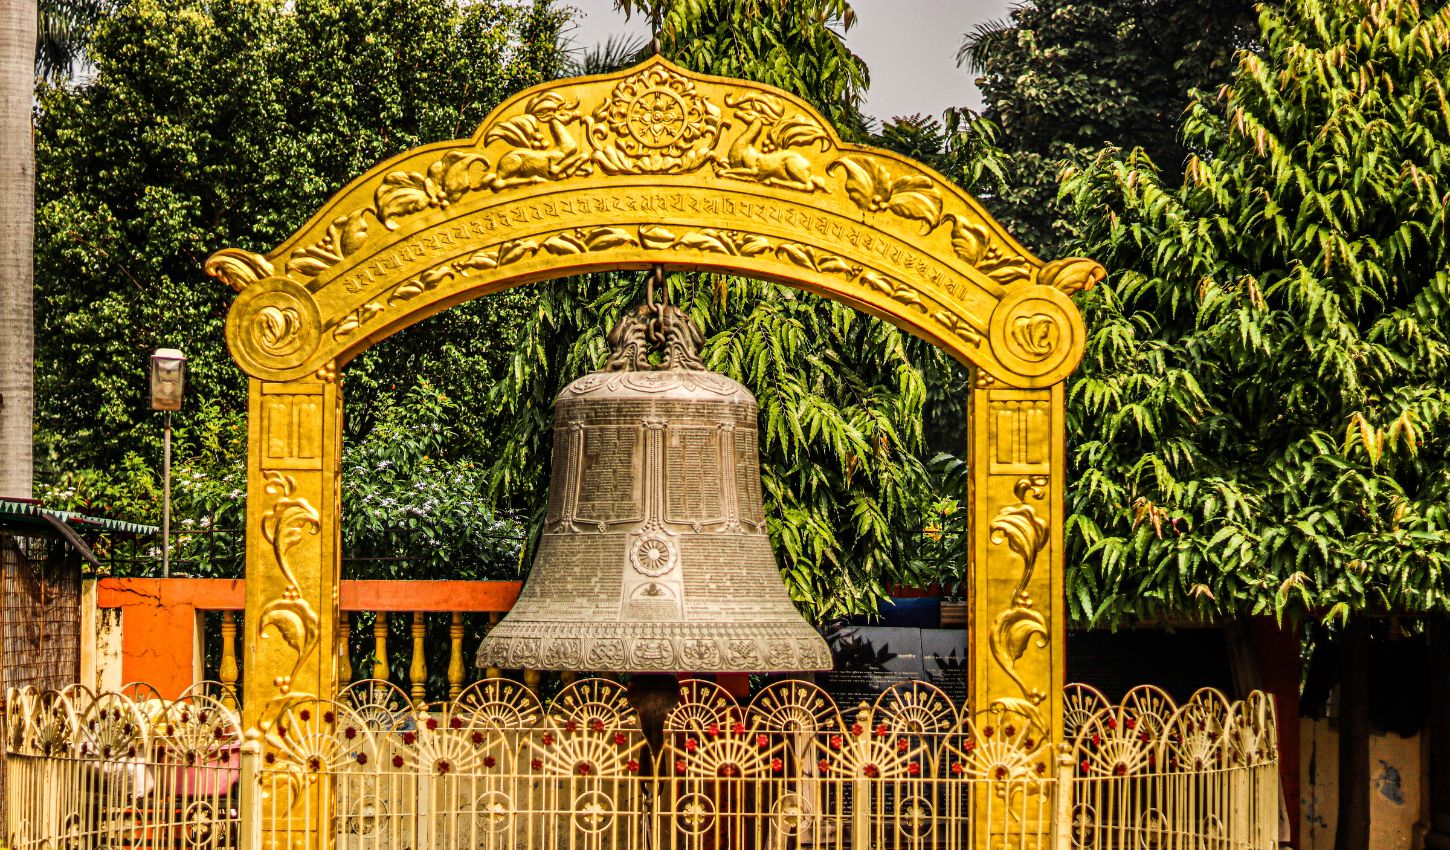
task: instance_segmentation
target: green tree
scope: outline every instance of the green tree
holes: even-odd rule
[[[1410,0],[1324,4],[1300,0],[1262,16],[1265,54],[1247,54],[1225,94],[1194,102],[1184,132],[1205,154],[1191,158],[1181,184],[1168,183],[1140,153],[1102,156],[1067,183],[1077,219],[1086,227],[1080,250],[1113,270],[1109,282],[1086,296],[1089,352],[1072,390],[1078,468],[1074,493],[1077,614],[1097,621],[1191,609],[1207,614],[1327,612],[1336,620],[1358,611],[1450,609],[1450,388],[1450,254],[1445,205],[1450,185],[1450,112],[1444,105],[1446,72],[1450,70],[1450,17],[1422,15]]]
[[[222,324],[231,296],[201,271],[208,253],[228,244],[266,251],[303,223],[337,188],[382,158],[429,141],[467,135],[503,97],[557,75],[567,58],[558,45],[566,14],[545,4],[527,7],[499,2],[316,0],[131,0],[97,23],[89,53],[96,75],[82,86],[42,86],[37,123],[38,413],[44,496],[54,505],[153,521],[159,516],[159,420],[146,409],[146,354],[162,345],[182,348],[189,356],[188,395],[178,423],[175,528],[239,527],[245,505],[245,384],[223,347]],[[485,470],[472,459],[498,430],[483,402],[528,300],[507,295],[455,309],[398,336],[349,365],[343,380],[350,400],[344,460],[344,544],[348,559],[410,556],[410,567],[433,576],[475,577],[515,570],[518,531],[478,504]],[[186,561],[201,544],[181,534],[179,556]],[[196,564],[203,573],[236,570],[230,562]],[[367,572],[380,577],[396,562],[377,560]]]
[[[1368,654],[1372,617],[1390,612],[1450,612],[1450,199],[1450,12],[1424,13],[1414,0],[1293,1],[1260,14],[1262,54],[1247,53],[1223,93],[1194,100],[1183,131],[1193,149],[1181,180],[1166,179],[1142,152],[1104,154],[1066,181],[1074,216],[1084,229],[1080,250],[1113,270],[1109,282],[1087,296],[1088,354],[1070,390],[1074,465],[1069,503],[1069,597],[1079,618],[1108,623],[1177,611],[1223,616],[1261,613],[1322,618],[1338,628],[1341,694],[1339,849],[1369,847]]]
[[[1184,106],[1193,88],[1215,89],[1230,76],[1235,51],[1252,43],[1255,4],[1249,0],[1128,0],[1106,3],[1089,0],[1032,0],[1013,9],[1009,20],[986,23],[967,35],[957,59],[980,76],[977,81],[983,95],[985,116],[1000,125],[1006,187],[986,197],[987,207],[1023,241],[1045,255],[1055,255],[1069,233],[1066,208],[1056,199],[1062,162],[1083,163],[1104,146],[1139,147],[1168,175],[1178,175],[1191,149],[1178,136]]]
[[[182,348],[190,355],[188,408],[178,419],[183,455],[194,448],[201,415],[241,416],[244,386],[222,345],[222,324],[230,295],[201,272],[205,256],[224,244],[266,250],[304,222],[334,190],[378,160],[422,143],[467,134],[504,96],[558,74],[565,57],[557,45],[565,14],[548,6],[522,7],[495,1],[460,5],[444,0],[303,0],[299,2],[231,0],[132,0],[98,23],[91,52],[96,76],[79,88],[41,87],[37,127],[38,426],[43,455],[52,476],[62,469],[117,468],[129,452],[154,457],[159,425],[146,409],[145,355],[160,344]],[[479,396],[517,317],[516,300],[452,311],[416,332],[406,332],[348,367],[348,392],[365,396],[408,388],[431,374],[440,390],[457,399]],[[374,420],[361,414],[349,419],[348,438],[362,439]],[[483,441],[491,429],[479,425],[460,431]],[[464,425],[477,425],[472,405],[463,406]]]

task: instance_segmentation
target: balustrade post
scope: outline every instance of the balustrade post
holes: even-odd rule
[[[1072,827],[1074,766],[1072,745],[1064,741],[1058,748],[1056,776],[1056,793],[1054,813],[1053,850],[1072,850],[1073,846],[1071,833]]]
[[[239,674],[236,652],[236,644],[237,626],[234,612],[230,610],[223,610],[221,622],[221,652],[218,675],[222,687],[220,697],[222,702],[227,708],[236,709],[238,705],[235,690]]]
[[[424,704],[427,675],[426,659],[424,645],[425,627],[424,612],[413,611],[411,630],[412,640],[412,658],[409,670],[410,686],[410,695],[416,707]]]
[[[451,613],[450,630],[450,658],[447,670],[448,694],[450,700],[456,699],[462,692],[465,672],[464,667],[462,644],[464,633],[464,627],[461,612],[455,611]]]
[[[375,643],[375,657],[372,670],[372,678],[384,681],[388,681],[389,673],[387,652],[388,618],[387,612],[380,611],[376,613],[373,631]]]
[[[262,759],[262,737],[260,731],[254,728],[244,732],[244,739],[239,749],[239,775],[238,800],[239,834],[238,846],[244,850],[263,850],[263,806],[267,798],[261,791],[260,763]]]
[[[350,653],[350,613],[341,611],[339,618],[338,629],[338,680],[340,688],[350,683],[353,675]]]

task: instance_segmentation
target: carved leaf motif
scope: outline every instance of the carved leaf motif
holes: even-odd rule
[[[475,252],[467,259],[455,265],[468,269],[491,269],[514,262],[532,255],[539,250],[539,245],[531,240],[515,240]]]
[[[258,632],[259,636],[265,640],[268,628],[274,628],[286,644],[297,654],[298,660],[294,663],[293,674],[290,678],[294,678],[301,663],[314,649],[318,640],[318,618],[312,606],[304,599],[283,599],[274,600],[263,607]]]
[[[996,711],[1008,714],[1013,714],[1026,719],[1032,729],[1039,730],[1047,728],[1038,706],[1041,700],[1036,703],[1029,700],[1017,697],[997,697],[992,700],[991,708]]]
[[[541,249],[550,254],[557,255],[564,255],[584,253],[589,250],[576,232],[566,232],[549,237],[540,245]]]
[[[837,274],[855,278],[861,271],[860,267],[852,266],[844,259],[834,255],[824,254],[809,246],[796,243],[783,243],[776,248],[776,255],[796,265],[824,273]]]
[[[979,332],[970,324],[956,314],[947,310],[940,310],[932,314],[932,318],[939,322],[959,336],[974,345],[980,345],[982,338]]]
[[[497,267],[497,249],[483,249],[476,252],[458,265],[471,269],[489,269]]]
[[[333,330],[333,337],[340,340],[353,334],[363,325],[370,320],[384,309],[383,305],[373,302],[369,302],[346,316]]]
[[[783,243],[776,248],[776,255],[799,266],[813,270],[817,269],[814,250],[809,247],[795,243]]]
[[[951,235],[951,243],[957,256],[973,266],[980,262],[987,247],[990,243],[990,234],[984,226],[970,222],[953,214],[951,217],[953,224]]]
[[[296,496],[296,480],[277,471],[267,471],[264,476],[266,494],[277,497],[270,510],[263,514],[260,528],[263,538],[271,545],[276,565],[286,584],[281,596],[266,603],[262,608],[257,627],[258,638],[265,639],[268,628],[274,629],[297,655],[291,674],[277,683],[285,694],[306,660],[318,643],[320,621],[314,609],[302,595],[298,580],[289,560],[290,550],[307,534],[318,534],[321,528],[319,512],[307,500]]]
[[[888,210],[901,217],[923,222],[925,234],[941,223],[943,202],[940,192],[930,178],[923,175],[907,175],[893,176],[879,159],[863,156],[847,156],[834,161],[827,169],[829,173],[839,168],[845,172],[845,188],[848,195],[858,206],[873,212]]]
[[[816,270],[826,273],[839,274],[850,276],[854,276],[859,269],[852,266],[842,258],[832,255],[817,255]]]
[[[769,252],[771,248],[769,241],[765,237],[755,234],[734,234],[735,238],[734,245],[736,253],[742,256],[753,257]]]
[[[666,228],[657,226],[641,226],[639,230],[642,247],[653,250],[669,249],[677,242],[678,237]]]
[[[621,228],[609,227],[601,227],[588,232],[583,238],[588,249],[592,251],[601,251],[626,246],[638,246],[638,240],[628,231]]]
[[[894,289],[894,284],[891,280],[876,272],[867,270],[860,275],[859,280],[882,294],[891,295]]]
[[[578,229],[557,234],[544,241],[540,246],[542,250],[555,255],[565,255],[582,253],[592,251],[601,251],[628,245],[637,245],[638,241],[626,230],[614,227],[603,227],[590,230]]]
[[[769,241],[761,235],[709,228],[694,233],[688,233],[679,239],[674,247],[738,256],[752,257],[769,252],[771,248]]]
[[[427,208],[430,202],[427,177],[421,173],[396,171],[385,176],[374,197],[380,220],[390,229],[396,229],[398,218],[416,213]]]
[[[334,244],[338,246],[340,255],[344,257],[351,255],[360,247],[366,238],[368,230],[367,223],[365,218],[366,210],[359,210],[351,214],[336,219],[329,228],[329,234],[332,238]]]
[[[712,230],[707,230],[695,233],[688,233],[679,239],[675,247],[691,249],[724,254],[732,253],[722,239]]]
[[[240,292],[247,286],[274,273],[272,265],[265,256],[251,252],[233,248],[226,248],[213,253],[206,262],[205,269],[208,275],[221,280],[236,291]]]
[[[530,240],[516,240],[499,246],[498,265],[507,265],[531,256],[539,250],[537,244]]]
[[[453,150],[429,167],[429,178],[440,192],[442,199],[450,203],[456,201],[468,192],[476,190],[481,187],[483,178],[488,166],[488,161],[482,156]]]
[[[1038,275],[1037,282],[1054,288],[1070,296],[1078,292],[1090,290],[1106,277],[1106,270],[1098,263],[1087,258],[1073,257],[1051,262],[1042,268]]]
[[[421,294],[434,288],[440,283],[455,277],[455,271],[448,265],[444,265],[437,268],[426,271],[419,275],[409,279],[395,287],[388,301],[389,305],[414,298]]]
[[[914,307],[924,312],[927,308],[914,287],[887,277],[876,272],[868,270],[860,273],[858,281],[865,284],[897,301]]]
[[[483,156],[459,151],[451,151],[429,166],[426,173],[395,171],[385,176],[373,197],[378,217],[389,230],[396,229],[400,218],[420,212],[430,207],[442,207],[481,187],[487,175],[488,162]]]
[[[1041,501],[1046,495],[1046,479],[1039,477],[1020,478],[1013,487],[1017,502],[1003,506],[991,521],[989,539],[996,545],[1006,544],[1022,563],[1022,573],[1013,595],[1012,606],[1000,612],[994,621],[989,647],[995,661],[1022,690],[1025,697],[1035,705],[1046,697],[1043,692],[1029,687],[1014,666],[1034,640],[1039,648],[1047,647],[1047,632],[1045,616],[1032,609],[1032,602],[1027,590],[1038,556],[1050,538],[1048,524],[1027,501],[1028,496]]]
[[[984,226],[952,213],[946,217],[953,223],[951,238],[954,251],[958,257],[970,264],[999,284],[1005,286],[1030,278],[1032,273],[1031,266],[1024,258],[1007,253],[994,239],[989,229]]]
[[[369,210],[363,209],[338,217],[332,222],[323,238],[314,244],[293,251],[286,268],[289,273],[306,277],[315,276],[357,250],[365,239],[368,231],[365,217]]]
[[[1040,649],[1048,647],[1046,618],[1042,613],[1025,606],[1015,606],[999,613],[995,619],[989,644],[994,659],[1023,692],[1029,702],[1038,705],[1045,697],[1044,693],[1028,686],[1015,666],[1031,644]]]
[[[1023,573],[1018,586],[1018,594],[1024,593],[1029,582],[1038,555],[1049,539],[1048,522],[1031,506],[1023,501],[1003,506],[991,521],[990,539],[995,545],[1005,543],[1023,563]]]

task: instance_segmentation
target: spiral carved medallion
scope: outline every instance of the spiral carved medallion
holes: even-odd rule
[[[228,316],[228,324],[241,326],[229,329],[229,338],[235,341],[234,355],[246,365],[267,369],[285,369],[301,364],[316,351],[321,335],[320,312],[314,298],[306,288],[286,278],[268,277],[245,289],[238,297]]]

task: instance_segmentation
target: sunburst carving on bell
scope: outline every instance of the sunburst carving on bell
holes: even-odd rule
[[[651,300],[625,316],[608,335],[610,357],[605,369],[573,381],[556,399],[552,472],[545,525],[530,574],[513,609],[486,636],[477,655],[479,667],[634,672],[780,672],[830,669],[832,657],[823,639],[795,608],[784,585],[765,529],[759,469],[756,400],[749,390],[729,377],[706,370],[698,355],[704,337],[687,313]],[[650,362],[651,351],[659,351],[661,363]]]

